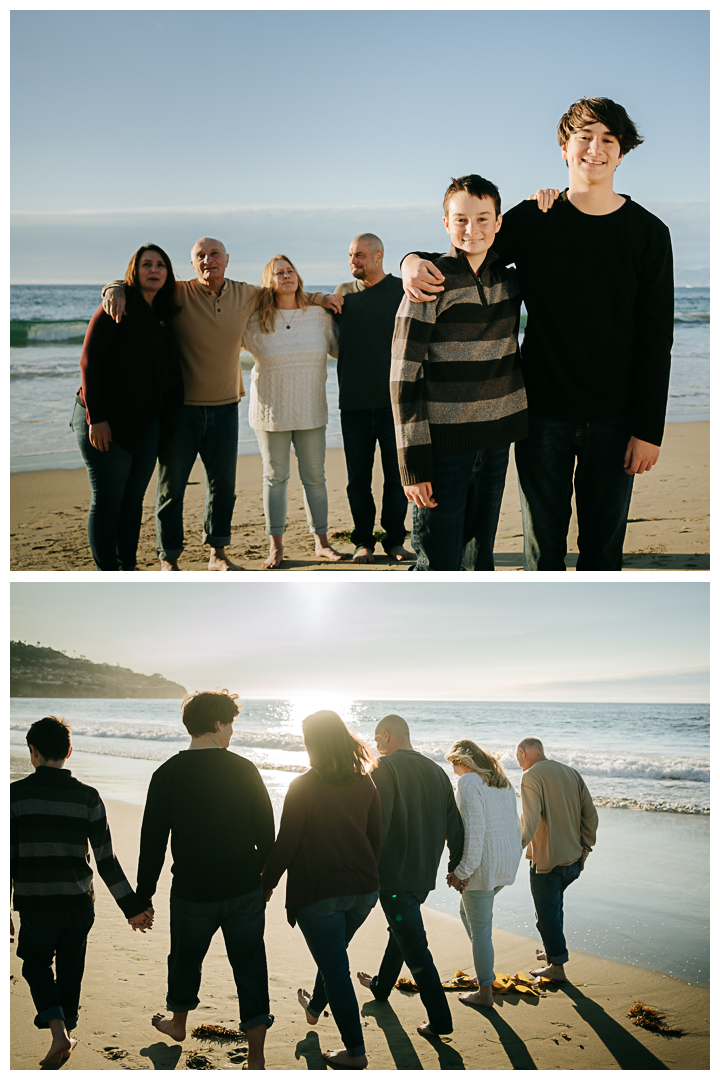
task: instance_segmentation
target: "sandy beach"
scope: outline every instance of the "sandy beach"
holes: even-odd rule
[[[668,423],[659,464],[647,475],[636,478],[625,547],[625,569],[643,571],[663,570],[688,571],[709,570],[709,423]],[[61,470],[16,473],[11,476],[11,570],[44,571],[95,571],[85,535],[90,489],[85,469]],[[260,455],[244,455],[237,458],[237,498],[230,551],[248,570],[258,570],[267,550],[262,505]],[[378,545],[375,564],[369,567],[350,563],[331,564],[316,558],[304,514],[296,463],[293,457],[284,570],[309,571],[407,571],[407,565],[392,564]],[[495,548],[497,570],[522,571],[522,528],[515,469],[512,455]],[[346,476],[343,450],[332,449],[327,452],[326,467],[330,507],[330,534],[337,549],[352,554],[349,538],[352,522],[345,494]],[[185,570],[205,571],[207,554],[201,544],[204,486],[202,465],[196,462],[185,499],[186,549],[180,563]],[[144,571],[157,571],[153,514],[155,483],[153,478],[147,493],[137,568]],[[577,525],[573,514],[569,539],[569,569],[574,569],[577,552]],[[377,455],[374,479],[375,498],[379,506],[382,480]]]
[[[462,1006],[453,993],[450,1002],[455,1028],[452,1035],[429,1042],[414,1030],[426,1017],[417,995],[394,991],[388,1004],[375,1003],[369,991],[358,988],[370,1069],[709,1069],[709,991],[663,974],[571,951],[571,983],[551,988],[542,999],[516,993],[496,997],[496,1008],[487,1014]],[[242,1068],[244,1047],[188,1038],[181,1046],[155,1032],[149,1020],[157,1009],[164,1012],[170,875],[168,858],[155,899],[156,928],[144,936],[131,931],[101,880],[96,877],[96,921],[90,936],[76,1049],[64,1069],[185,1069],[189,1051],[198,1050],[217,1068]],[[341,1046],[332,1017],[322,1017],[316,1028],[308,1028],[296,1000],[296,989],[311,984],[315,968],[299,931],[286,924],[282,881],[267,909],[266,942],[270,975],[271,1007],[276,1019],[267,1037],[266,1058],[268,1069],[301,1070],[326,1068],[320,1051]],[[11,1070],[37,1069],[49,1037],[32,1026],[34,1010],[15,950],[11,945]],[[204,1023],[235,1027],[239,1019],[231,974],[218,934],[205,961],[200,1007],[191,1016],[192,1025]],[[424,908],[430,947],[443,979],[472,969],[470,945],[458,919]],[[116,851],[131,881],[136,863],[142,808],[118,802],[106,802]],[[375,910],[350,947],[351,970],[375,971],[384,948],[386,930],[381,911]],[[495,931],[496,972],[516,973],[531,966],[536,941],[516,934]],[[666,1014],[668,1025],[686,1030],[682,1038],[670,1038],[634,1027],[626,1015],[636,998]]]

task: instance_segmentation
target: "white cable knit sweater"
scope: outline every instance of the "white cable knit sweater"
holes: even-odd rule
[[[516,794],[512,786],[503,789],[488,786],[477,773],[469,772],[458,777],[456,800],[464,823],[465,837],[463,856],[454,873],[461,881],[469,877],[468,891],[493,891],[496,887],[513,884],[522,854],[522,829],[518,815]]]
[[[266,334],[260,333],[258,313],[254,313],[248,323],[243,339],[244,347],[254,356],[249,398],[249,423],[252,428],[270,431],[307,430],[327,425],[328,416],[325,389],[327,374],[327,355],[337,357],[337,343],[333,320],[328,311],[318,306],[311,306],[306,309],[281,310],[277,312],[274,333]]]

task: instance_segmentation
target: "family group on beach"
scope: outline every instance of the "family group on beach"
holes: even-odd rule
[[[184,544],[183,499],[198,454],[204,466],[206,491],[203,542],[210,547],[209,571],[242,570],[228,555],[235,498],[239,402],[245,393],[239,356],[243,347],[254,356],[248,412],[263,463],[263,504],[270,547],[263,569],[282,566],[291,445],[297,457],[308,523],[319,559],[343,560],[328,540],[328,503],[324,472],[327,355],[338,358],[339,402],[356,563],[374,562],[376,508],[372,492],[373,459],[379,443],[384,482],[380,520],[386,554],[416,571],[494,570],[493,553],[509,457],[514,442],[523,522],[525,571],[564,570],[573,486],[579,522],[577,571],[620,571],[633,479],[658,462],[667,402],[674,313],[672,254],[669,229],[656,217],[614,187],[614,175],[625,155],[644,141],[624,108],[606,97],[581,98],[561,117],[556,134],[569,173],[566,191],[543,190],[502,215],[499,189],[477,173],[453,179],[443,198],[443,221],[452,243],[447,253],[414,253],[403,260],[403,281],[383,270],[383,244],[374,233],[362,232],[349,245],[351,280],[331,294],[307,293],[292,259],[280,254],[268,261],[259,287],[225,278],[229,257],[221,241],[204,236],[191,249],[195,280],[176,281],[168,256],[158,245],[145,244],[134,253],[123,280],[111,283],[88,327],[72,424],[93,488],[87,535],[99,571],[135,571],[144,495],[157,462],[156,531],[160,570],[177,571]],[[407,502],[412,503],[412,552],[405,547]],[[528,311],[522,350],[518,343],[522,300]]]
[[[458,778],[456,795],[442,766],[413,750],[407,721],[394,713],[381,718],[375,729],[377,759],[334,711],[317,712],[303,720],[303,737],[311,767],[289,785],[276,838],[271,801],[256,765],[228,750],[240,705],[226,690],[188,694],[181,706],[191,745],[162,764],[151,778],[143,817],[136,889],[132,889],[115,855],[99,792],[75,779],[64,766],[71,752],[71,730],[61,717],[47,716],[32,724],[26,736],[35,773],[11,784],[11,870],[14,906],[21,916],[18,951],[36,1010],[35,1026],[49,1029],[53,1040],[41,1065],[62,1065],[74,1048],[87,939],[95,915],[88,843],[92,846],[98,871],[133,929],[150,930],[154,920],[153,899],[170,840],[173,855],[166,1010],[151,1019],[156,1030],[179,1043],[186,1038],[188,1013],[198,1007],[203,962],[214,934],[221,929],[238,994],[240,1026],[248,1041],[247,1068],[263,1070],[266,1033],[272,1024],[264,936],[265,908],[285,871],[287,919],[301,931],[317,969],[313,989],[298,988],[297,997],[308,1025],[316,1025],[328,1005],[344,1048],[323,1053],[330,1066],[362,1069],[368,1066],[357,999],[346,948],[379,900],[388,922],[388,942],[375,974],[357,972],[357,981],[379,1001],[387,1001],[406,964],[428,1015],[416,1030],[431,1040],[454,1029],[445,991],[428,946],[421,907],[435,885],[443,849],[449,846],[447,884],[460,894],[460,916],[471,942],[478,990],[458,995],[468,1008],[493,1008],[494,962],[492,920],[494,896],[514,882],[524,847],[530,863],[530,883],[541,946],[532,975],[564,982],[568,952],[563,930],[563,893],[578,878],[595,843],[598,815],[580,773],[546,756],[539,738],[523,738],[515,751],[521,769],[522,821],[518,818],[515,792],[496,758],[469,739],[456,740],[446,756]]]

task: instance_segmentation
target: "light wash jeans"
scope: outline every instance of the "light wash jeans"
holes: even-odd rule
[[[325,453],[325,426],[312,429],[278,432],[255,429],[263,462],[263,505],[266,523],[266,535],[280,536],[286,532],[287,505],[287,487],[290,474],[290,446],[294,445],[303,492],[304,502],[310,533],[325,535],[328,529],[328,502],[324,471]]]
[[[493,891],[467,890],[461,894],[460,911],[461,919],[472,942],[473,959],[478,986],[491,986],[494,981],[494,953],[492,941],[492,918],[494,897],[504,886],[499,886]]]

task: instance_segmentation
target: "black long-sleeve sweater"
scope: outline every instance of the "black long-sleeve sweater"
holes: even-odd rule
[[[515,263],[528,316],[522,347],[522,364],[530,414],[582,423],[630,416],[633,436],[656,445],[661,445],[667,401],[674,316],[672,248],[668,229],[658,218],[623,194],[624,206],[611,214],[596,216],[580,212],[563,193],[548,213],[540,212],[535,201],[524,201],[506,212],[492,248],[504,264]],[[436,254],[420,253],[424,258],[435,258]]]
[[[270,799],[256,766],[246,759],[223,748],[182,751],[161,765],[154,773],[149,786],[143,819],[138,870],[138,893],[153,897],[164,861],[168,838],[171,833],[173,895],[187,900],[205,902],[228,899],[251,891],[260,885],[260,872],[274,840],[274,820]]]

